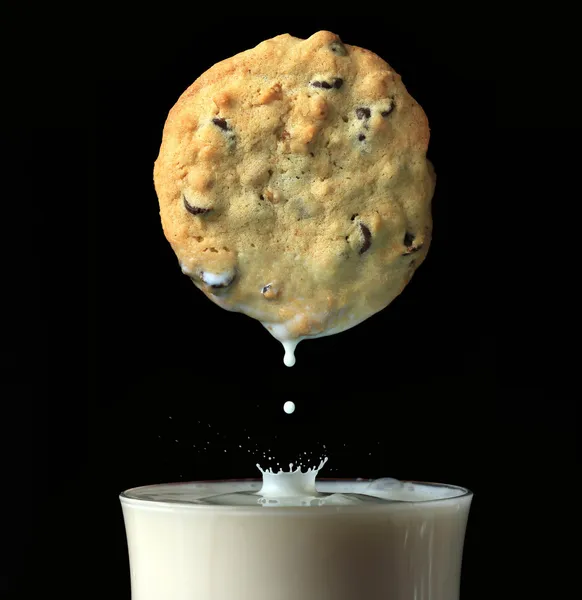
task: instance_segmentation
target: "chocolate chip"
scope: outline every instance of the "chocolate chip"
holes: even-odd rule
[[[409,232],[406,232],[404,238],[404,244],[407,248],[407,251],[402,255],[406,256],[418,251],[423,247],[422,243],[417,246],[414,245],[415,235]]]
[[[332,42],[329,46],[331,52],[339,56],[347,56],[347,50],[341,41],[335,41],[337,42]]]
[[[366,138],[367,137],[363,134],[359,134],[358,136],[358,140],[360,141],[364,141]]]
[[[183,198],[184,205],[187,211],[194,215],[198,215],[205,214],[211,211],[211,209],[209,208],[204,208],[195,206],[188,203],[185,196]]]
[[[262,295],[268,300],[272,300],[278,298],[280,293],[280,289],[275,285],[271,283],[265,285],[261,290]]]
[[[225,131],[231,130],[224,118],[220,118],[216,117],[212,119],[212,122],[221,129]]]
[[[370,248],[371,244],[371,240],[372,236],[370,231],[366,225],[359,223],[360,229],[364,239],[363,244],[359,251],[360,255],[366,252]]]
[[[364,119],[369,119],[371,116],[371,112],[369,108],[363,107],[357,107],[355,111],[357,118],[361,120]]]
[[[353,214],[350,219],[352,221],[356,220],[354,219],[358,216],[357,212],[356,214]]]
[[[392,104],[389,108],[381,112],[381,116],[383,117],[387,117],[393,110],[393,106]]]
[[[332,84],[326,81],[313,81],[309,84],[313,87],[327,89],[333,89],[331,88],[340,89],[343,84],[343,79],[339,78],[335,78]]]

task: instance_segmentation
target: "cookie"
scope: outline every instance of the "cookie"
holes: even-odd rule
[[[387,306],[402,290],[428,254],[432,227],[430,206],[435,184],[435,174],[426,156],[430,131],[425,113],[407,91],[398,74],[382,59],[366,49],[344,44],[336,34],[322,30],[305,40],[283,34],[212,66],[184,92],[168,115],[153,173],[164,234],[174,250],[183,271],[208,298],[226,310],[242,312],[260,321],[285,347],[285,365],[294,365],[294,349],[299,341],[345,331]]]

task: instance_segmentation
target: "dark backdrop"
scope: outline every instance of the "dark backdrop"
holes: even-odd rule
[[[573,476],[575,447],[573,398],[549,393],[533,343],[531,320],[538,295],[515,299],[530,273],[522,251],[527,244],[510,216],[524,207],[520,172],[533,168],[526,153],[549,129],[539,125],[539,103],[521,100],[532,66],[524,59],[521,37],[508,41],[500,29],[473,15],[459,28],[450,14],[438,13],[406,21],[384,12],[371,16],[363,4],[357,15],[340,18],[300,17],[154,15],[149,23],[115,14],[83,16],[83,27],[48,29],[26,78],[35,90],[18,99],[20,121],[5,123],[22,175],[13,179],[26,204],[46,209],[32,218],[41,232],[43,275],[30,268],[6,318],[4,397],[7,480],[25,490],[26,501],[9,504],[5,526],[10,554],[0,581],[6,597],[30,597],[35,586],[65,598],[129,599],[129,567],[118,494],[128,487],[166,481],[256,476],[255,462],[265,450],[286,461],[303,452],[328,455],[327,477],[391,477],[447,482],[469,487],[475,494],[467,535],[461,597],[524,597],[525,589],[565,597],[568,559],[558,545],[568,536],[555,524],[560,514],[551,502],[551,485]],[[305,37],[324,27],[339,34],[345,42],[374,50],[395,68],[428,115],[432,132],[429,154],[439,176],[434,201],[434,240],[427,259],[401,296],[390,307],[347,333],[300,344],[293,369],[283,366],[281,347],[255,320],[216,308],[183,276],[161,229],[151,174],[166,115],[182,91],[210,65],[282,32]],[[27,224],[18,227],[19,257],[31,267],[40,255],[21,240]],[[289,398],[298,405],[294,415],[285,415],[281,406]],[[17,327],[9,316],[25,309],[28,318]],[[28,189],[31,168],[40,183]],[[60,16],[51,10],[49,24],[59,23]],[[532,188],[529,208],[539,200]]]

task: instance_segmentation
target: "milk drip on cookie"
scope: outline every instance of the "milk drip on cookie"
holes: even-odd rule
[[[284,345],[286,366],[295,364],[294,350],[300,341],[338,333],[358,324],[385,307],[400,294],[428,252],[432,228],[430,207],[436,175],[426,157],[430,132],[426,116],[391,67],[372,52],[342,43],[338,35],[323,30],[304,40],[283,34],[211,67],[186,90],[169,113],[154,174],[164,233],[178,257],[182,270],[207,297],[226,310],[241,312],[259,321]]]

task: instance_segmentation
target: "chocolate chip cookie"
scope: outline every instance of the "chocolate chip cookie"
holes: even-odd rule
[[[153,174],[163,228],[184,272],[206,296],[224,309],[242,312],[258,320],[286,347],[285,364],[294,365],[294,348],[300,340],[338,333],[355,325],[387,306],[403,289],[428,252],[432,226],[430,206],[435,184],[434,172],[426,157],[430,131],[425,113],[407,91],[400,78],[386,62],[368,50],[344,44],[336,34],[321,30],[304,41],[288,35],[277,36],[211,67],[186,90],[169,113]]]

